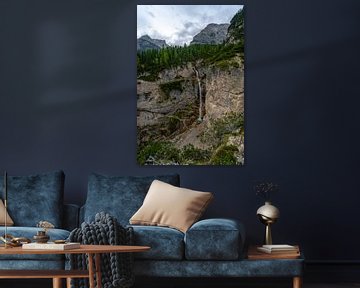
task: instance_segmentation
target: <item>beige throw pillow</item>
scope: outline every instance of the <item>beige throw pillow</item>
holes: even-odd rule
[[[4,226],[5,224],[5,207],[3,202],[0,198],[0,226]],[[12,219],[11,218],[7,212],[7,225],[10,226],[14,225],[14,223]]]
[[[191,225],[199,219],[214,196],[209,192],[201,192],[183,188],[176,187],[158,180],[154,180],[151,185],[142,205],[136,213],[130,218],[130,224],[139,225],[165,226],[177,229],[185,233]]]

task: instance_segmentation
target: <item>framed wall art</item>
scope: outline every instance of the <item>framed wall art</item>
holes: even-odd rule
[[[240,5],[137,5],[137,160],[140,165],[244,165],[244,14],[244,7]]]

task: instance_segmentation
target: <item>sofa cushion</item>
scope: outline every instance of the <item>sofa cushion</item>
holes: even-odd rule
[[[64,177],[64,173],[60,171],[28,176],[8,176],[8,211],[16,226],[35,227],[39,221],[45,220],[55,225],[57,228],[62,227],[63,205]],[[1,196],[3,194],[3,185],[0,185]],[[0,178],[0,183],[3,183],[3,175]]]
[[[130,176],[126,177],[118,176],[110,176],[95,174],[91,174],[89,177],[87,198],[84,207],[84,221],[89,222],[93,221],[95,214],[99,212],[106,212],[117,218],[118,222],[125,227],[129,222],[130,217],[137,211],[143,202],[145,196],[153,180],[158,179],[176,186],[179,186],[179,175],[176,174],[172,175],[148,176]]]
[[[143,261],[135,261],[134,266],[134,272],[136,276],[147,277],[171,278],[176,277],[190,277],[199,279],[199,287],[226,287],[225,285],[221,285],[224,281],[226,277],[233,277],[238,279],[240,277],[287,277],[302,276],[304,268],[304,258],[294,259],[253,260],[243,259],[232,261],[210,261],[206,260],[192,261],[153,261],[149,260]],[[232,285],[226,285],[232,287],[291,287],[293,286],[274,285],[267,285],[265,280],[263,286],[255,285],[241,285],[239,280],[232,279]],[[203,282],[202,277],[209,277],[209,281]],[[215,282],[210,282],[218,277],[223,278]],[[198,287],[194,284],[189,287]],[[168,286],[173,287],[169,282]],[[325,285],[319,287],[329,287]],[[210,285],[205,285],[209,282]]]
[[[7,212],[6,211],[6,216],[5,215],[5,206],[2,200],[0,198],[0,226],[4,226],[5,224],[5,217],[6,217],[6,224],[9,226],[11,226],[15,223],[13,221]]]
[[[63,255],[31,255],[33,254],[25,255],[27,254],[22,255],[18,254],[19,255],[0,255],[0,260],[41,260],[60,260],[64,259]],[[7,227],[7,233],[15,237],[24,237],[33,240],[33,236],[39,231],[43,229],[40,228],[32,227]],[[67,239],[70,233],[69,231],[61,229],[50,229],[46,231],[50,237],[50,241],[59,240],[63,240]],[[0,226],[0,235],[5,235],[5,228]]]
[[[134,245],[148,246],[152,247],[148,252],[134,253],[135,259],[167,260],[182,260],[184,257],[184,234],[178,230],[170,228],[153,226],[132,226],[134,231]]]
[[[38,260],[30,260],[22,261],[9,259],[9,260],[0,260],[0,270],[63,270],[65,265],[63,260],[65,259],[63,255],[52,255],[57,256],[62,259],[52,260],[47,260],[42,257],[47,255],[33,255],[38,256]],[[27,282],[22,282],[28,285],[24,285],[21,287],[41,287],[39,286],[29,286]],[[2,285],[7,285],[2,281],[1,287],[5,287]],[[12,285],[9,287],[17,287],[19,286]],[[25,281],[27,280],[22,280]],[[40,282],[43,283],[45,282]]]
[[[167,183],[156,180],[154,180],[144,200],[143,204],[138,211],[134,214],[130,220],[130,224],[141,225],[153,225],[169,227],[177,229],[185,233],[192,224],[199,219],[213,198],[212,193],[208,192],[201,192],[183,188],[176,187]]]
[[[234,220],[217,218],[218,219],[210,219],[202,220],[194,224],[187,232],[185,236],[185,258],[189,260],[233,260],[238,259],[242,250],[245,238],[245,232],[243,225]]]

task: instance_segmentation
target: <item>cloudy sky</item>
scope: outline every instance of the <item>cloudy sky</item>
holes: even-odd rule
[[[184,45],[184,43],[189,44],[194,36],[210,23],[229,23],[231,19],[240,8],[244,7],[241,5],[137,5],[137,38],[147,34],[152,38],[166,40],[166,43],[170,45]]]

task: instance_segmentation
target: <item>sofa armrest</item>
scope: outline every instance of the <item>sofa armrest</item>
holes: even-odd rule
[[[212,219],[207,219],[196,222],[186,233],[185,238],[185,258],[189,260],[234,260],[239,258],[242,253],[245,240],[245,230],[243,225],[237,220],[221,218],[214,218]]]
[[[79,206],[74,204],[64,204],[63,209],[63,228],[70,231],[78,227],[79,227]]]

